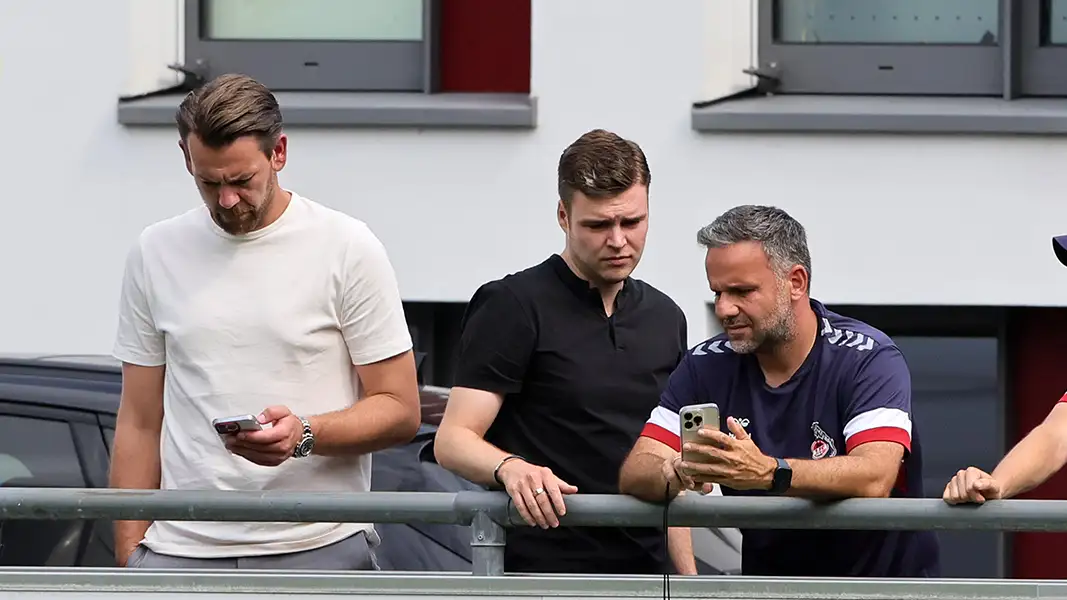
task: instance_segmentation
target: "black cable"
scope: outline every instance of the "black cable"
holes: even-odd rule
[[[508,499],[506,507],[506,512],[508,524],[510,526],[514,526],[517,524],[512,521],[511,512],[513,501],[512,497],[508,493]]]
[[[752,86],[718,98],[693,103],[693,109],[706,108],[721,103],[751,97],[773,95],[780,91],[781,81],[779,70],[764,70],[756,68],[746,68],[742,72],[756,78],[756,84]]]
[[[671,501],[670,486],[670,480],[668,480],[665,489],[663,519],[663,533],[668,560],[665,566],[663,577],[664,589],[663,600],[670,600],[671,596],[670,589],[670,564],[672,564],[670,557],[669,526],[668,512]]]
[[[167,65],[167,68],[182,74],[182,79],[177,84],[164,88],[137,94],[121,96],[119,98],[119,102],[129,102],[157,96],[177,94],[184,94],[190,92],[206,83],[206,79],[202,74],[178,64]]]
[[[766,95],[764,91],[757,85],[720,97],[708,100],[694,102],[692,108],[697,109],[706,108],[718,104],[734,100]]]

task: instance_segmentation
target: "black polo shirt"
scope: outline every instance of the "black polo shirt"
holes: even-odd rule
[[[574,274],[558,254],[540,264],[481,286],[473,296],[465,315],[454,385],[498,393],[505,397],[502,407],[485,438],[506,452],[519,454],[534,464],[545,466],[583,493],[618,494],[618,472],[672,373],[688,348],[684,313],[671,299],[645,282],[628,278],[618,295],[612,317],[606,315],[600,293]],[[508,530],[504,569],[513,572],[661,573],[669,564],[662,530],[653,528],[542,528],[523,526]]]

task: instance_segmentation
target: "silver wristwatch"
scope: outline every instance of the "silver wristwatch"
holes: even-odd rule
[[[310,455],[314,446],[315,439],[309,422],[306,418],[298,417],[303,425],[303,431],[302,436],[295,448],[293,452],[293,458],[299,458],[306,457]]]

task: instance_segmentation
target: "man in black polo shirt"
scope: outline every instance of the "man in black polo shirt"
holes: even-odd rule
[[[658,528],[575,528],[559,526],[558,515],[565,514],[564,496],[571,493],[617,494],[619,469],[672,372],[688,348],[684,314],[671,299],[646,283],[629,277],[641,258],[648,227],[649,166],[639,145],[600,129],[584,134],[563,152],[558,165],[558,221],[566,236],[565,249],[542,263],[482,286],[474,295],[465,314],[454,387],[436,438],[435,455],[441,465],[472,481],[505,489],[530,527],[508,530],[504,567],[509,572],[628,573],[696,572],[689,529],[671,529],[669,551]]]

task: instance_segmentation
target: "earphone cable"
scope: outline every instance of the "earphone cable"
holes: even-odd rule
[[[671,500],[670,489],[670,481],[668,480],[665,490],[663,517],[663,534],[668,560],[666,565],[664,565],[663,584],[663,600],[670,600],[671,596],[670,587],[670,565],[672,561],[669,560],[670,554],[669,529],[669,519],[668,517]]]

